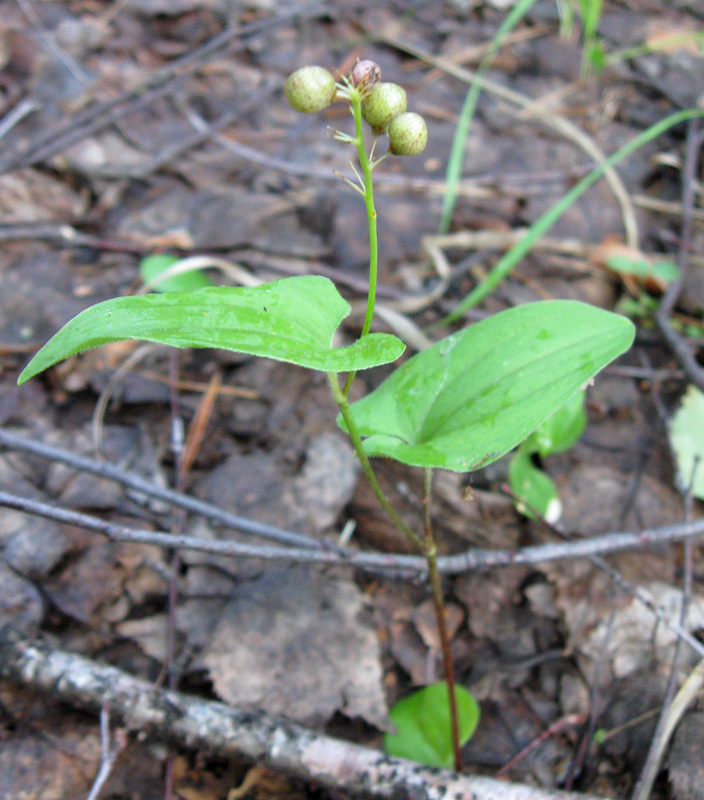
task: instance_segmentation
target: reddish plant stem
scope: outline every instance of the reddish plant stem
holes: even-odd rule
[[[432,484],[432,469],[426,467],[425,472],[424,501],[424,528],[426,544],[425,555],[428,567],[428,571],[441,646],[445,678],[448,689],[448,699],[450,711],[451,731],[455,765],[455,769],[458,773],[463,769],[459,735],[459,726],[455,688],[455,676],[446,621],[445,608],[440,574],[437,563],[436,545],[433,537],[430,504]]]

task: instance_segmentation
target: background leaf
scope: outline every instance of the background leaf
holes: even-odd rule
[[[393,335],[378,333],[368,335],[348,347],[331,347],[332,338],[341,321],[351,310],[329,279],[317,276],[303,276],[282,279],[262,286],[241,288],[217,287],[194,291],[115,298],[86,309],[60,330],[35,356],[19,377],[18,383],[22,383],[61,360],[88,349],[111,342],[130,339],[146,340],[179,347],[202,347],[219,348],[268,357],[323,371],[355,371],[390,362],[399,357],[404,349],[403,343]]]
[[[431,766],[451,768],[455,762],[452,743],[448,688],[444,681],[426,687],[399,701],[390,712],[390,718],[396,727],[398,733],[385,735],[385,748],[388,755],[409,759]],[[480,717],[480,709],[474,698],[462,686],[455,686],[455,693],[458,715],[460,745],[466,743],[475,731]]]
[[[692,495],[699,499],[704,499],[704,427],[701,422],[704,418],[704,395],[696,386],[690,385],[685,394],[681,406],[672,419],[670,430],[670,440],[676,455],[679,474],[685,486],[689,486],[695,466],[698,461],[692,484]]]
[[[414,466],[435,467],[467,472],[491,462],[513,449],[608,363],[630,347],[635,333],[631,321],[595,307],[571,301],[549,301],[525,305],[502,312],[445,339],[410,359],[374,391],[351,407],[368,455],[383,455]]]
[[[140,274],[145,284],[153,284],[155,290],[159,292],[184,291],[190,291],[213,286],[212,282],[202,269],[196,268],[190,269],[159,281],[159,276],[184,259],[175,256],[166,254],[155,254],[146,257],[141,261],[139,266]]]
[[[558,521],[562,513],[562,507],[556,487],[550,476],[536,466],[533,462],[529,451],[521,446],[511,460],[509,464],[509,482],[516,499],[517,510],[529,519],[533,519],[538,515],[553,524]]]

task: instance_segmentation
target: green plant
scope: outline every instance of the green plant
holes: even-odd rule
[[[704,437],[701,422],[704,411],[704,393],[694,385],[690,385],[682,399],[681,406],[672,418],[669,434],[670,442],[676,457],[679,482],[684,490],[688,489],[695,498],[704,499]]]
[[[329,279],[316,276],[291,277],[253,288],[219,287],[112,299],[87,309],[68,323],[38,352],[19,377],[20,384],[68,356],[102,344],[125,339],[141,339],[183,347],[217,347],[275,359],[327,373],[330,389],[340,412],[338,423],[348,432],[365,476],[381,505],[417,551],[425,556],[441,642],[446,682],[443,688],[447,698],[454,765],[461,767],[460,746],[467,729],[458,711],[455,685],[431,513],[432,470],[438,467],[466,473],[492,461],[514,448],[560,408],[603,367],[630,347],[635,332],[630,320],[579,302],[551,301],[512,308],[449,336],[400,365],[375,391],[351,405],[347,399],[357,371],[393,362],[403,353],[404,345],[396,336],[371,332],[377,284],[377,216],[374,203],[372,171],[390,152],[415,153],[422,151],[428,133],[421,117],[402,111],[389,122],[389,152],[374,159],[378,135],[367,152],[362,107],[381,77],[374,62],[360,62],[337,84],[321,67],[299,69],[287,82],[286,94],[294,108],[307,112],[324,108],[336,97],[347,103],[354,121],[354,135],[335,131],[334,137],[355,147],[358,159],[357,182],[347,181],[363,198],[367,212],[370,261],[366,312],[359,337],[347,347],[334,347],[331,340],[350,308]],[[381,455],[424,469],[425,509],[423,530],[412,530],[404,522],[378,483],[371,459]],[[348,373],[343,384],[338,373]]]
[[[182,291],[189,291],[213,286],[212,282],[202,270],[198,268],[181,269],[182,259],[168,254],[156,254],[145,257],[139,264],[140,275],[146,286],[161,292]]]
[[[391,710],[389,716],[396,729],[395,733],[387,733],[384,738],[385,749],[389,755],[419,761],[430,766],[452,768],[454,761],[454,752],[451,731],[447,683],[439,682],[428,686],[399,701]],[[475,731],[480,718],[480,708],[475,699],[462,686],[455,686],[460,745],[466,743]]]
[[[410,112],[400,114],[393,119],[388,126],[389,144],[389,151],[397,155],[418,155],[425,149],[427,142],[427,127],[423,118],[418,114]]]
[[[580,438],[586,424],[585,399],[584,391],[576,393],[556,412],[519,445],[509,464],[509,481],[516,500],[517,509],[527,517],[533,518],[537,515],[552,523],[557,522],[561,515],[562,508],[557,490],[551,478],[536,464],[536,460],[567,450]]]
[[[394,83],[384,82],[375,86],[362,101],[362,114],[365,121],[374,129],[381,133],[386,132],[391,122],[400,114],[407,110],[407,99],[405,90],[400,86]]]
[[[598,27],[601,19],[603,0],[557,0],[557,5],[560,16],[560,32],[563,37],[570,37],[575,17],[579,16],[581,20],[583,43],[581,72],[583,77],[587,77],[591,72],[603,69],[606,62],[606,57],[602,41],[598,35]]]
[[[488,296],[511,271],[530,251],[539,238],[548,232],[570,206],[574,203],[612,167],[647,143],[653,140],[672,127],[688,120],[704,116],[704,111],[699,109],[690,109],[683,111],[675,112],[646,130],[624,145],[583,178],[533,224],[523,238],[504,254],[494,266],[484,281],[472,289],[468,295],[456,306],[454,310],[438,323],[438,327],[448,324],[460,318],[466,311],[475,306]]]

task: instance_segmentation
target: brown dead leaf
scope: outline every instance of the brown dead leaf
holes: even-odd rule
[[[372,629],[360,620],[364,599],[355,584],[348,580],[329,577],[321,573],[290,566],[269,569],[261,578],[238,587],[217,624],[212,640],[203,660],[210,673],[217,693],[225,700],[239,707],[266,709],[269,713],[284,715],[308,724],[323,723],[338,711],[349,717],[359,717],[380,728],[385,727],[387,712],[378,642]]]
[[[44,605],[41,594],[32,583],[16,573],[8,564],[0,560],[0,626],[9,625],[23,633],[31,635],[36,634],[39,625],[44,615]]]
[[[440,653],[441,648],[434,605],[432,600],[428,599],[415,608],[412,615],[413,622],[417,631],[428,648]],[[465,615],[463,609],[457,604],[446,602],[445,607],[445,616],[447,631],[449,639],[453,639],[464,619]]]
[[[24,223],[53,221],[69,223],[85,214],[87,207],[87,195],[74,192],[67,183],[52,177],[49,174],[32,169],[24,169],[0,176],[0,223]]]
[[[267,798],[267,800],[275,800],[279,798],[283,800],[292,800],[296,796],[290,780],[286,777],[263,766],[257,765],[249,769],[242,783],[228,792],[227,800],[241,800],[251,794],[258,798]]]
[[[496,642],[513,635],[514,627],[508,613],[511,608],[515,608],[521,601],[520,587],[529,571],[528,567],[486,573],[479,573],[463,576],[456,583],[454,593],[466,608],[468,616],[468,625],[473,635],[479,639],[488,638]]]
[[[619,607],[612,616],[603,616],[595,627],[579,644],[580,652],[595,665],[602,659],[610,666],[614,676],[619,679],[658,663],[665,671],[670,669],[678,635],[657,620],[652,612],[641,602],[633,597],[628,603]],[[638,588],[673,621],[678,621],[682,599],[681,590],[660,582],[652,582]],[[704,597],[695,594],[689,600],[687,617],[683,626],[690,634],[704,629]]]
[[[306,464],[294,484],[294,494],[301,507],[308,510],[308,519],[314,530],[321,531],[331,526],[339,515],[341,510],[350,500],[355,489],[360,468],[352,447],[344,438],[335,433],[325,432],[311,439],[306,452]]]
[[[164,589],[162,581],[152,581],[145,571],[150,561],[164,558],[162,553],[153,547],[129,544],[117,544],[96,540],[83,547],[84,534],[74,532],[77,544],[73,558],[68,560],[62,569],[48,579],[44,585],[46,593],[62,612],[73,618],[94,626],[118,622],[126,617],[132,605],[132,596],[139,597],[144,588],[152,586],[160,591]]]
[[[390,645],[392,654],[398,663],[408,674],[415,685],[422,686],[434,682],[435,678],[434,669],[434,660],[428,661],[428,650],[416,629],[404,616],[404,614],[393,618],[389,623],[389,631],[391,639]]]
[[[97,772],[100,762],[100,744],[96,725],[79,724],[73,717],[70,724],[56,726],[57,718],[50,716],[40,722],[40,731],[31,729],[17,730],[4,740],[0,749],[0,797],[27,800],[64,800],[64,798],[85,796]]]

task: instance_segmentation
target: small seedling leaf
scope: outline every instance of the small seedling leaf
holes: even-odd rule
[[[607,259],[606,264],[613,271],[623,275],[632,276],[642,282],[655,282],[662,290],[676,280],[679,274],[679,268],[672,261],[664,260],[655,260],[644,257],[634,257],[626,255],[613,255]]]
[[[574,301],[545,301],[507,310],[446,338],[410,359],[370,394],[350,407],[369,456],[386,456],[411,465],[468,472],[490,463],[512,449],[562,406],[603,367],[631,346],[635,326],[626,318]]]
[[[158,279],[162,274],[176,265],[181,259],[175,256],[166,254],[155,254],[146,257],[141,261],[139,266],[140,274],[145,284],[150,284],[157,292],[190,291],[213,286],[212,282],[200,268],[194,268],[163,279]]]
[[[35,356],[19,377],[18,383],[22,383],[61,360],[88,349],[112,342],[134,339],[149,341],[180,347],[220,348],[279,360],[322,371],[356,371],[391,362],[400,356],[404,349],[403,343],[393,335],[377,333],[364,337],[348,347],[331,347],[332,338],[342,319],[348,315],[351,308],[328,279],[316,275],[287,278],[257,287],[215,287],[192,291],[116,298],[96,305],[84,311],[64,326]]]
[[[448,687],[444,681],[426,687],[398,702],[390,712],[390,718],[397,730],[396,734],[385,734],[385,748],[388,755],[408,759],[431,766],[451,768],[455,762],[452,742]],[[458,714],[459,739],[461,745],[467,742],[476,729],[480,715],[480,709],[474,698],[462,686],[455,686],[455,696]]]
[[[584,391],[580,391],[575,394],[559,409],[533,432],[521,447],[531,453],[536,453],[543,457],[569,449],[580,437],[586,425],[585,396]]]
[[[534,464],[528,451],[522,445],[511,459],[509,466],[509,482],[516,499],[517,510],[529,519],[533,519],[538,516],[553,524],[558,521],[562,513],[562,506],[555,486],[551,478]]]
[[[672,447],[676,455],[679,474],[685,488],[691,484],[692,495],[699,499],[704,499],[704,428],[701,423],[704,418],[704,395],[696,386],[690,385],[685,393],[682,404],[673,417],[670,427],[670,439]]]

